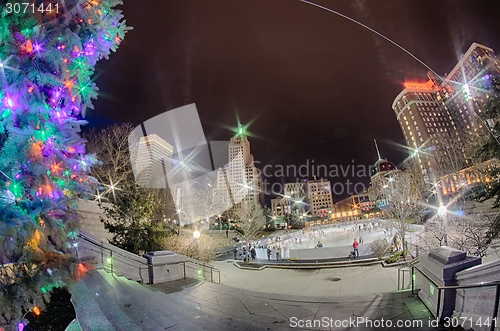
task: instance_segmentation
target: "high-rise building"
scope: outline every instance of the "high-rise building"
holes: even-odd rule
[[[284,183],[284,193],[283,202],[285,210],[285,213],[290,213],[292,212],[298,215],[301,215],[309,210],[308,205],[307,185],[306,187],[307,180],[302,180],[304,181],[300,181],[289,183]]]
[[[135,177],[138,184],[144,187],[153,188],[165,188],[167,184],[167,176],[173,167],[172,162],[173,146],[154,133],[140,138],[135,158],[135,162],[132,162]]]
[[[284,216],[286,212],[286,200],[282,198],[274,198],[276,199],[271,199],[271,210],[272,216]]]
[[[263,182],[258,170],[255,165],[253,156],[250,151],[250,144],[244,128],[240,123],[238,132],[230,141],[228,147],[228,157],[229,161],[226,167],[219,169],[217,176],[216,198],[220,212],[232,206],[241,202],[263,204],[264,195],[263,194]]]
[[[491,75],[500,73],[500,63],[492,49],[474,42],[448,75],[443,78],[436,77],[433,73],[429,73],[429,80],[424,83],[405,82],[405,88],[395,99],[392,106],[408,146],[414,151],[412,155],[413,161],[422,171],[427,180],[434,182],[442,175],[458,171],[469,166],[467,142],[473,140],[479,135],[487,134],[487,126],[480,118],[481,108],[489,96],[488,91]]]
[[[325,179],[321,179],[317,180],[316,179],[312,180],[308,180],[306,183],[307,197],[307,201],[309,205],[309,212],[312,217],[326,217],[333,209],[333,201],[331,189],[330,181]]]

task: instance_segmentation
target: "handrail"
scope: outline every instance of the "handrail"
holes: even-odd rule
[[[111,260],[109,264],[110,271],[113,276],[115,272],[113,265],[113,261],[118,255],[118,261],[133,268],[138,268],[138,275],[142,283],[144,283],[144,279],[142,275],[142,269],[148,269],[148,264],[142,261],[134,260],[118,251],[104,246],[102,241],[96,239],[83,233],[79,232],[78,237],[92,245],[96,246],[101,249],[101,264],[105,269],[103,250],[106,250],[109,254]],[[115,256],[112,256],[114,252]],[[136,257],[140,258],[139,256]]]
[[[118,256],[120,257],[119,262],[138,269],[139,271],[139,276],[142,282],[144,282],[141,271],[146,268],[149,273],[149,267],[151,266],[147,260],[143,261],[140,261],[141,257],[137,255],[137,260],[133,259],[129,256],[122,253],[117,250],[114,250],[108,247],[105,247],[103,242],[85,234],[80,232],[78,235],[80,238],[101,249],[101,262],[104,268],[104,257],[102,254],[102,250],[105,250],[109,252],[111,258]],[[211,277],[211,282],[213,282],[213,273],[214,271],[218,273],[218,282],[220,285],[220,270],[208,264],[202,263],[201,262],[189,259],[175,262],[168,262],[156,264],[153,266],[158,267],[169,265],[176,265],[183,264],[184,268],[184,278],[186,278],[185,267],[186,269],[186,263],[191,263],[197,265],[201,267],[210,269]],[[112,275],[114,273],[113,266],[113,261],[111,260],[110,266]],[[139,266],[142,265],[143,267]]]
[[[194,265],[198,265],[209,268],[210,270],[210,281],[213,282],[214,282],[213,276],[213,272],[216,271],[218,275],[218,282],[220,285],[220,274],[221,274],[220,270],[216,268],[209,265],[202,264],[200,263],[196,263],[192,261],[187,260],[185,261],[181,261],[178,263],[183,263],[184,269],[184,280],[186,277],[185,267],[186,268],[186,262],[196,264]],[[188,267],[192,269],[197,269],[191,266],[187,266]]]
[[[500,281],[487,281],[489,282],[484,282],[476,283],[465,285],[445,286],[438,286],[439,289],[464,289],[471,288],[486,287],[500,285]]]
[[[94,238],[88,236],[80,232],[78,236],[85,240],[94,244],[102,248],[119,255],[128,260],[133,261],[137,263],[146,265],[147,267],[148,263],[146,262],[133,260],[130,257],[123,254],[116,250],[113,250],[109,248],[104,246],[102,241],[94,240]],[[138,256],[136,256],[139,260],[141,257],[137,255]]]
[[[437,284],[418,268],[414,265],[410,268],[412,268],[412,294],[414,294],[414,269],[415,269],[428,280],[435,285],[438,290],[438,295],[436,309],[436,318],[440,319],[439,315],[441,302],[441,290],[455,290],[459,289],[480,288],[495,286],[495,297],[494,304],[492,321],[490,327],[490,331],[494,331],[496,326],[496,320],[498,316],[498,311],[500,302],[500,281],[491,281],[462,285],[458,285],[438,286]]]

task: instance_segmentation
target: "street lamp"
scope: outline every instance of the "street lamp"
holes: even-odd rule
[[[446,218],[447,212],[448,212],[447,207],[442,204],[441,204],[438,209],[438,215],[442,218],[442,222],[444,231],[444,242],[446,246],[448,245],[447,234]]]
[[[446,216],[447,212],[447,210],[446,206],[442,205],[440,205],[440,207],[438,209],[438,214],[442,217]]]
[[[200,237],[200,232],[197,230],[193,232],[193,235],[194,239],[199,239]]]

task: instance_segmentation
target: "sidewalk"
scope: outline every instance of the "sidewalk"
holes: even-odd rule
[[[233,265],[232,260],[226,261],[215,261],[211,263],[221,271],[221,283],[227,285],[241,289],[270,293],[304,296],[344,295],[391,292],[397,290],[397,267],[384,268],[380,265],[323,269],[281,269],[267,268],[261,271],[240,269]]]

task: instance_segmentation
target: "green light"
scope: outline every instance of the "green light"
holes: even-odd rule
[[[46,293],[47,291],[48,290],[44,287],[42,287],[41,290],[42,293]]]
[[[112,260],[112,258],[107,258],[106,262],[107,260],[107,264],[111,264]]]
[[[10,109],[6,109],[2,114],[2,118],[6,118],[10,113]]]
[[[434,287],[431,283],[429,286],[429,290],[431,294],[434,294]]]

